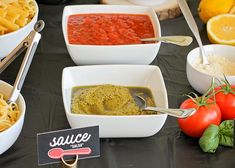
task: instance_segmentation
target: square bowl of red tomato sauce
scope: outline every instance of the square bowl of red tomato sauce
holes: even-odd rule
[[[74,5],[72,6],[66,6],[63,11],[62,24],[63,34],[68,51],[72,59],[77,65],[102,64],[150,64],[156,57],[160,47],[161,43],[153,41],[151,42],[142,42],[142,39],[146,38],[161,37],[161,27],[157,16],[154,10],[150,7],[121,5]]]

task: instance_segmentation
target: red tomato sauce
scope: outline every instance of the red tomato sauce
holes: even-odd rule
[[[148,15],[140,14],[77,14],[73,15],[70,15],[68,19],[68,39],[70,44],[93,45],[113,45],[134,44],[141,44],[140,38],[150,38],[155,36],[153,26],[151,21]]]

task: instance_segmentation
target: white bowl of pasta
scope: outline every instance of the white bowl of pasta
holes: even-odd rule
[[[0,54],[0,59],[1,59],[7,56],[30,32],[33,28],[35,23],[36,23],[38,16],[38,6],[35,0],[3,0],[5,1],[0,1],[0,47],[1,45]]]
[[[23,123],[24,123],[25,111],[26,108],[25,101],[22,95],[20,94],[15,104],[7,104],[6,101],[10,94],[12,89],[12,86],[5,82],[0,80],[0,155],[10,148],[15,142],[19,136],[22,129]],[[4,95],[4,100],[2,96],[2,95]]]

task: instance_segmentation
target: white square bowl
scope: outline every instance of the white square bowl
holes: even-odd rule
[[[72,59],[77,65],[98,64],[150,64],[156,57],[160,47],[161,42],[145,44],[116,45],[76,45],[70,44],[68,40],[67,29],[67,23],[69,15],[78,14],[101,13],[124,14],[145,14],[149,16],[151,20],[154,29],[155,35],[161,36],[161,30],[159,21],[157,16],[155,12],[152,8],[148,7],[141,6],[115,5],[74,5],[72,6],[67,6],[64,8],[62,20],[62,26],[64,38],[68,51]]]
[[[71,113],[71,98],[72,88],[76,86],[97,85],[106,84],[110,84],[126,86],[137,86],[146,87],[150,89],[153,95],[155,103],[158,107],[168,108],[167,94],[163,78],[160,70],[157,66],[145,65],[95,65],[91,66],[80,66],[70,67],[64,68],[62,76],[62,92],[64,105],[67,118],[69,123],[72,128],[79,128],[83,127],[99,125],[100,137],[146,137],[151,136],[157,133],[163,126],[166,120],[167,114],[147,115],[118,116],[96,115],[91,115],[75,114]]]

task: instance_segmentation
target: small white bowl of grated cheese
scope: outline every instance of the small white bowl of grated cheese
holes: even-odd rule
[[[235,85],[235,48],[234,46],[222,45],[212,44],[210,45],[205,45],[204,47],[209,63],[210,64],[206,65],[202,64],[202,61],[199,48],[196,48],[189,52],[188,56],[187,57],[187,65],[186,67],[187,77],[190,84],[195,90],[202,94],[210,87],[211,83],[212,77],[217,77],[215,78],[223,79],[224,74],[230,83]]]

